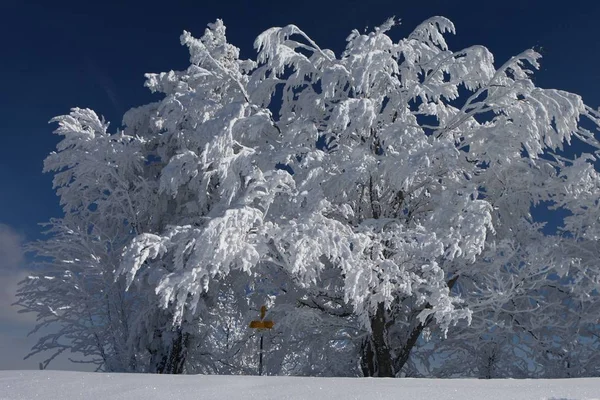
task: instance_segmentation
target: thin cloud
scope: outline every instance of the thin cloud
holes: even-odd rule
[[[16,293],[18,287],[18,283],[28,275],[25,264],[22,244],[25,238],[9,226],[4,224],[0,224],[0,320],[3,326],[14,325],[25,325],[32,328],[35,321],[35,315],[27,313],[18,313],[19,308],[11,305],[17,300]]]
[[[117,93],[117,89],[115,84],[111,77],[102,71],[102,69],[91,59],[93,58],[86,57],[86,63],[88,72],[90,75],[104,91],[112,105],[117,116],[121,115],[123,109]]]
[[[23,237],[8,225],[0,223],[0,272],[18,268],[23,263],[23,252],[22,247]]]

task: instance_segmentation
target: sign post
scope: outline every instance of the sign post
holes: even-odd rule
[[[250,322],[249,328],[257,329],[260,333],[259,352],[259,376],[262,376],[263,366],[263,331],[266,329],[272,329],[275,323],[271,320],[264,320],[267,309],[263,304],[260,311],[260,320],[254,320]]]

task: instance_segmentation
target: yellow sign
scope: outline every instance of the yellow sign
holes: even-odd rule
[[[259,329],[272,329],[275,323],[271,320],[264,320],[267,308],[263,305],[261,308],[260,315],[260,320],[255,320],[251,321],[249,326],[250,328]]]

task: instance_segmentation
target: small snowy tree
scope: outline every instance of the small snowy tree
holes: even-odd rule
[[[63,224],[105,242],[100,230],[109,229],[114,239],[97,265],[115,285],[121,282],[140,307],[127,325],[128,353],[145,362],[151,372],[248,372],[251,334],[242,328],[262,302],[269,301],[280,321],[268,341],[272,346],[269,373],[331,374],[334,370],[323,355],[338,357],[348,375],[398,376],[419,342],[433,335],[441,343],[454,325],[463,338],[488,338],[490,332],[532,332],[549,318],[565,292],[589,305],[596,300],[595,248],[599,178],[593,164],[600,145],[589,128],[598,126],[600,116],[575,94],[536,87],[530,77],[540,55],[529,49],[496,68],[492,54],[480,45],[454,52],[449,50],[442,34],[455,31],[451,21],[437,16],[420,24],[407,38],[394,42],[387,33],[396,23],[392,19],[368,34],[352,31],[340,56],[320,47],[295,25],[267,30],[256,39],[257,60],[239,60],[239,50],[227,42],[222,21],[210,25],[200,40],[185,32],[180,41],[189,48],[191,65],[184,71],[147,75],[146,87],[165,96],[161,101],[131,110],[124,116],[124,130],[110,136],[93,111],[73,109],[72,115],[59,118],[59,133],[70,132],[47,162],[57,174],[56,185],[66,210]],[[547,234],[531,214],[531,207],[540,203],[570,211],[563,233]],[[591,153],[568,157],[562,149],[573,141],[585,143]],[[474,352],[496,354],[500,349],[487,343]],[[48,240],[46,257],[64,259]],[[30,310],[40,312],[31,295],[21,292]],[[489,361],[486,373],[477,365],[471,369],[490,376],[496,367]],[[53,295],[46,291],[36,301],[47,304]],[[32,279],[28,285],[41,285],[42,279]]]
[[[56,333],[43,336],[35,347],[33,354],[45,351],[54,351],[44,365],[66,349],[86,356],[85,362],[93,362],[100,369],[115,371],[137,371],[136,355],[128,351],[130,335],[129,323],[138,305],[136,297],[125,293],[125,279],[116,280],[114,272],[121,262],[121,251],[134,235],[137,220],[148,219],[148,204],[152,202],[151,192],[139,177],[144,161],[140,139],[121,133],[112,135],[107,132],[108,125],[90,110],[73,109],[70,115],[52,119],[60,124],[56,133],[64,137],[56,149],[45,161],[44,170],[55,172],[54,184],[65,214],[64,218],[52,220],[47,224],[49,239],[30,244],[30,249],[40,257],[37,271],[24,281],[19,291],[19,304],[26,311],[38,313],[39,324],[36,328],[59,324],[60,328]]]

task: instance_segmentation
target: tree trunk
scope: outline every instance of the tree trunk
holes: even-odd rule
[[[184,367],[187,356],[187,351],[189,338],[189,334],[183,334],[180,328],[174,334],[174,336],[169,346],[165,346],[153,352],[151,358],[150,373],[166,374],[182,374],[184,371]]]
[[[375,377],[395,377],[396,373],[400,372],[408,361],[412,350],[416,345],[420,336],[425,328],[433,321],[433,315],[429,315],[424,322],[419,322],[410,330],[405,342],[396,356],[393,355],[388,342],[387,322],[385,312],[385,305],[379,302],[375,316],[370,320],[371,330],[371,335],[367,338],[363,344],[361,359],[361,368],[364,376]],[[457,275],[448,281],[448,289],[451,291],[459,276]],[[426,304],[424,308],[430,308],[430,304]]]
[[[364,376],[375,377],[395,377],[394,365],[391,351],[389,347],[384,304],[379,302],[375,316],[370,320],[371,330],[371,334],[365,341],[363,345],[363,353],[361,357],[361,366]]]
[[[187,356],[187,352],[189,335],[182,333],[181,329],[179,329],[176,334],[176,336],[173,340],[169,357],[166,368],[164,373],[169,374],[182,374],[184,371],[184,367]]]

